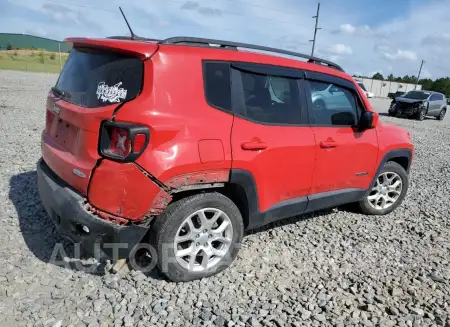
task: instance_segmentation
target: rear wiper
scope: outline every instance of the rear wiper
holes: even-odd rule
[[[69,93],[58,89],[59,88],[53,87],[51,89],[53,93],[54,93],[60,97],[63,98],[70,98],[70,94]]]

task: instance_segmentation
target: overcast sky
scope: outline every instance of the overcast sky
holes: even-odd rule
[[[2,15],[0,22],[0,32],[25,33],[60,39],[70,36],[104,37],[114,35],[125,35],[128,31],[117,7],[121,5],[137,35],[155,38],[163,38],[173,36],[195,36],[230,40],[283,48],[310,54],[314,25],[317,0],[109,0],[0,0],[0,11]],[[435,78],[450,75],[450,15],[450,0],[322,0],[319,25],[322,29],[318,31],[315,55],[338,62],[349,73],[370,75],[378,71],[386,76],[391,73],[395,75],[417,75],[421,60],[426,60],[421,76]]]

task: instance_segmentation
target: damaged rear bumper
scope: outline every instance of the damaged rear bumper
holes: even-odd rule
[[[86,210],[83,197],[72,189],[47,166],[43,159],[40,159],[37,165],[37,182],[41,200],[47,212],[61,235],[75,243],[80,243],[83,248],[97,258],[103,258],[108,257],[114,260],[118,259],[127,258],[145,236],[149,229],[149,220],[144,224],[139,224],[119,225],[102,219],[90,212]]]

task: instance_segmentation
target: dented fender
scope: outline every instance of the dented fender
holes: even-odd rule
[[[88,209],[103,218],[121,224],[125,223],[124,219],[128,221],[141,221],[151,216],[160,214],[169,204],[173,198],[173,194],[189,190],[203,189],[223,186],[229,179],[230,169],[200,171],[176,176],[169,179],[163,183],[135,163],[119,163],[104,159],[95,169],[89,185],[88,200],[90,205]]]

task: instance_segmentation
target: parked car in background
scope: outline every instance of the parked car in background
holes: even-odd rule
[[[390,116],[404,116],[413,117],[419,120],[424,120],[426,116],[431,116],[435,117],[439,120],[443,120],[447,109],[447,102],[444,95],[438,92],[421,90],[413,90],[399,97],[394,98],[388,111]]]
[[[375,95],[374,94],[368,91],[367,90],[362,82],[357,82],[358,86],[363,90],[367,97],[367,98],[371,98]]]
[[[398,92],[394,92],[388,93],[388,97],[392,99],[396,99],[395,98],[400,96],[404,94],[406,92],[400,91],[396,91]]]

